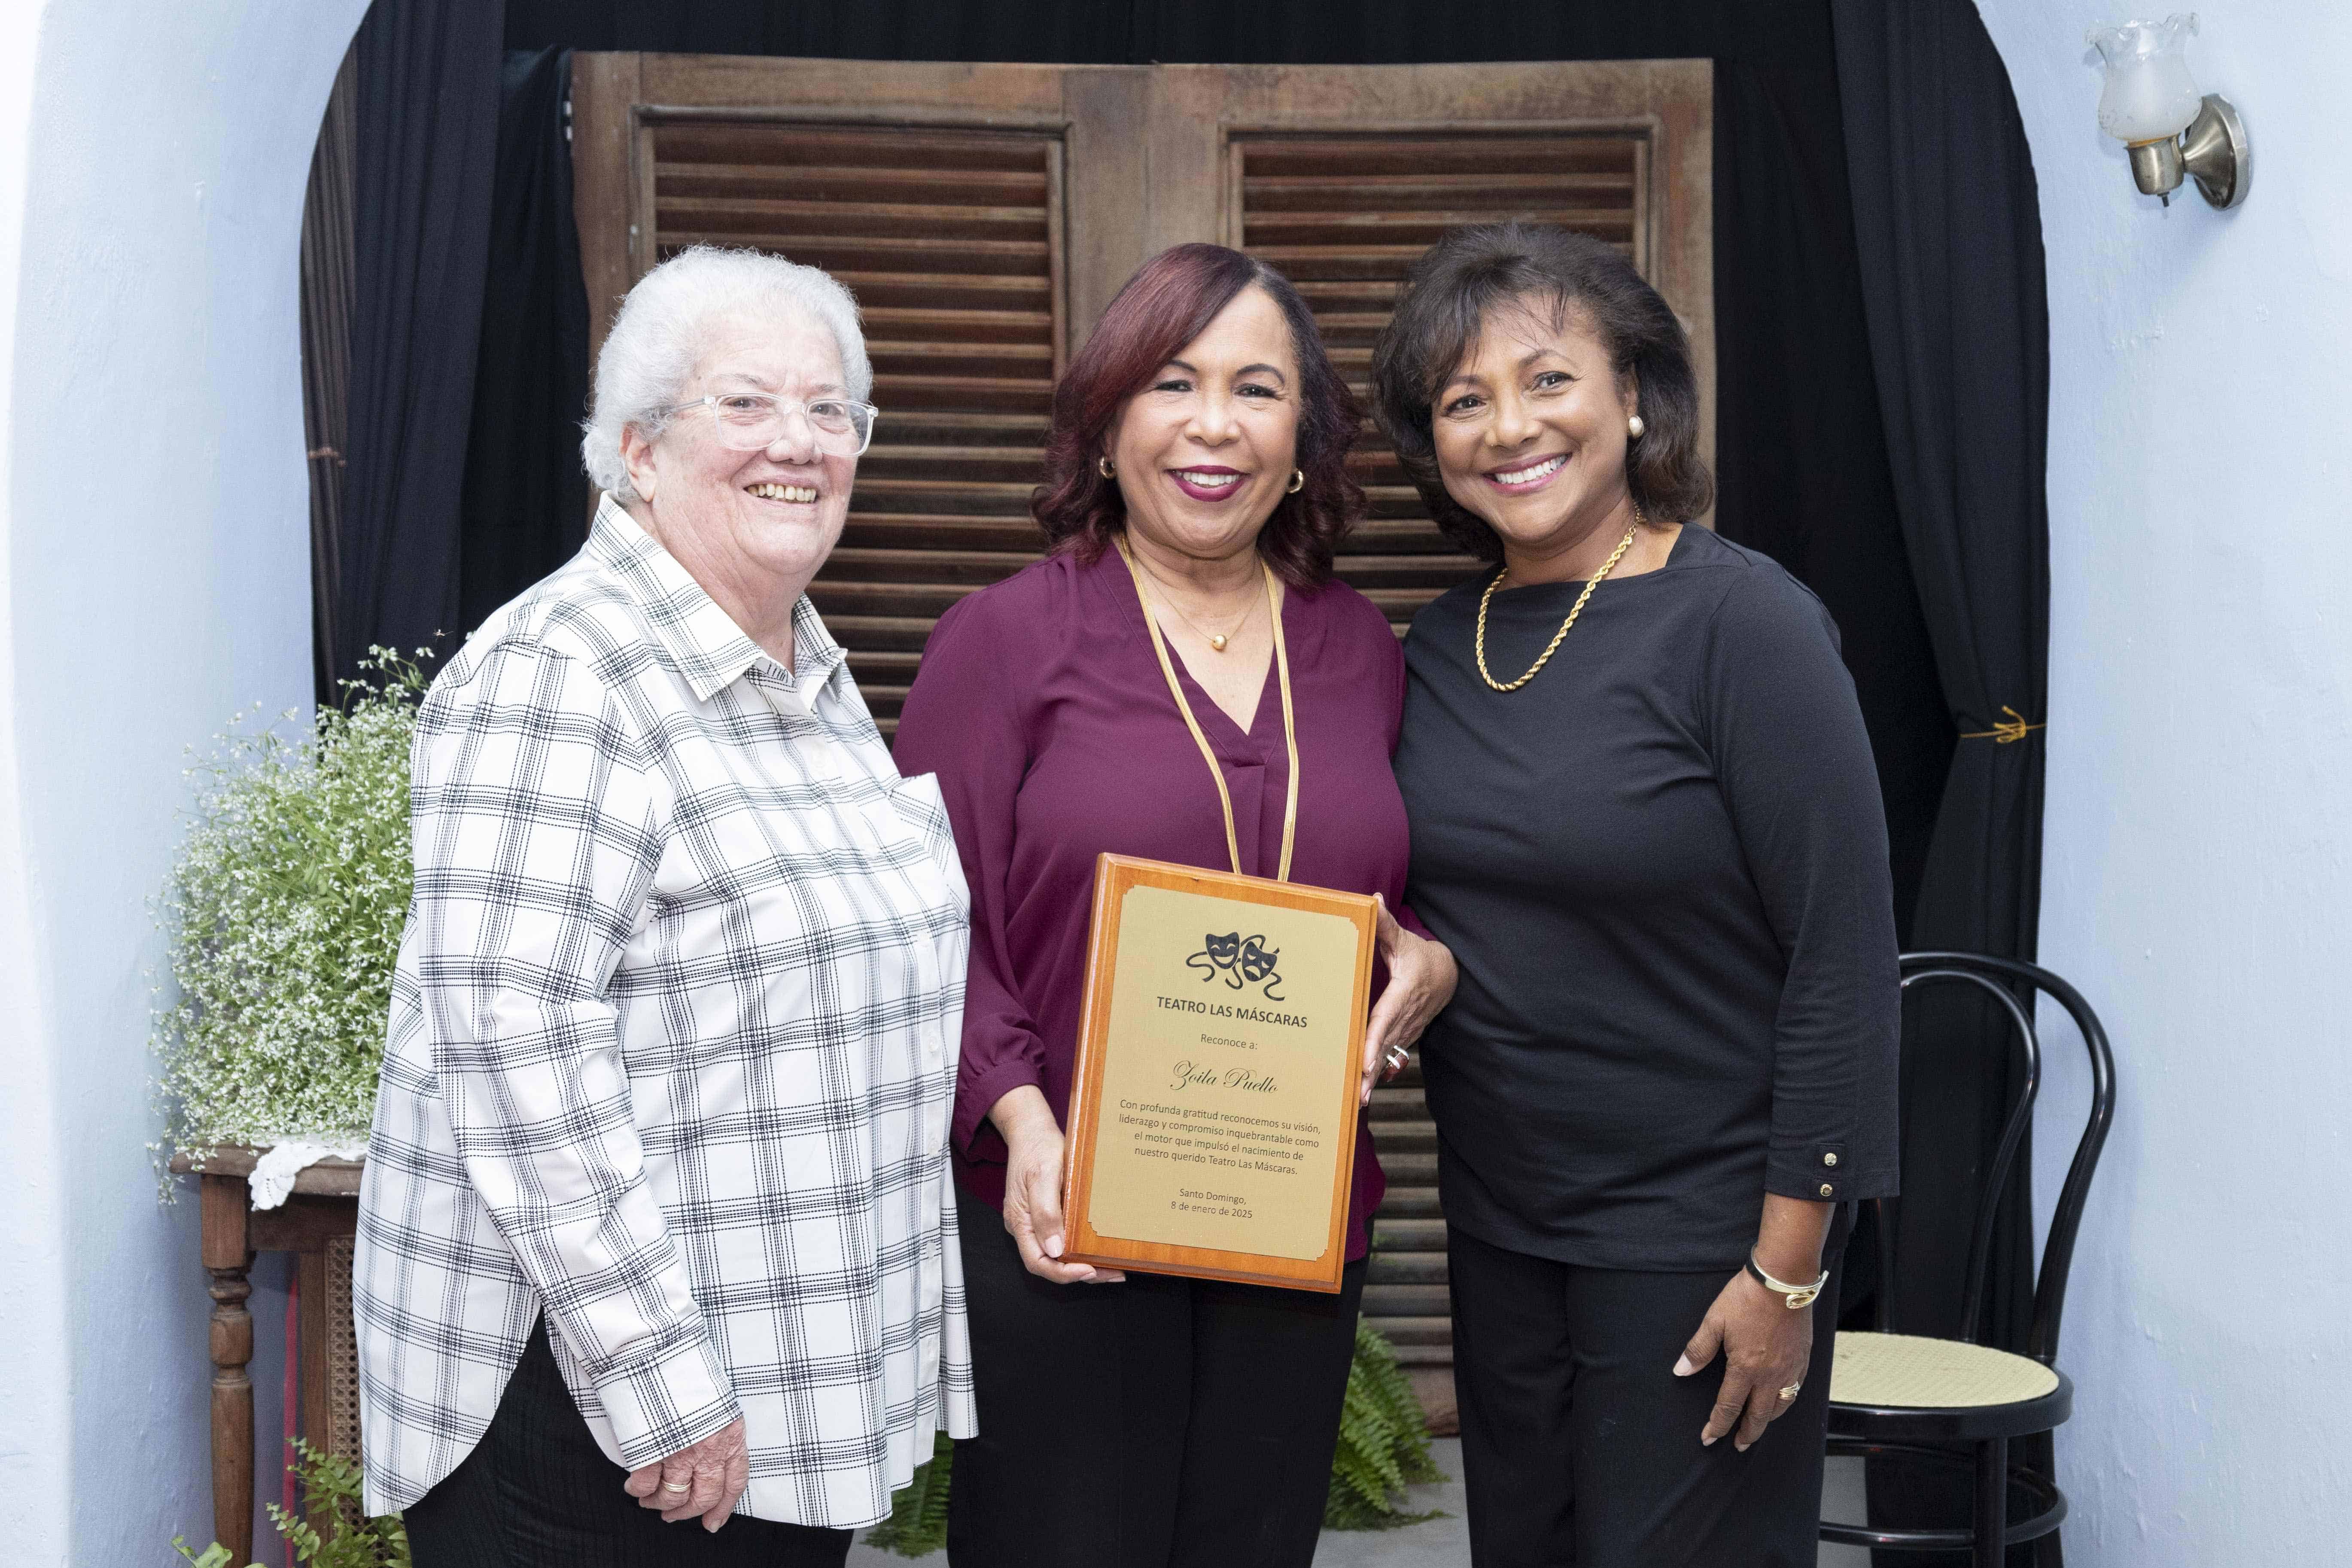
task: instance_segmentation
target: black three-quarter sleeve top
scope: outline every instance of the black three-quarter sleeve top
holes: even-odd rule
[[[1737,1268],[1756,1237],[1764,1193],[1843,1203],[1895,1190],[1898,984],[1886,834],[1872,755],[1832,622],[1820,602],[1769,558],[1688,525],[1659,571],[1602,584],[1548,666],[1520,690],[1498,694],[1480,680],[1472,649],[1484,574],[1424,608],[1406,642],[1408,689],[1395,763],[1413,839],[1408,899],[1459,963],[1459,991],[1423,1038],[1423,1076],[1440,1137],[1440,1194],[1448,1221],[1493,1244],[1578,1265],[1660,1271]],[[1502,590],[1488,614],[1487,667],[1505,682],[1524,672],[1558,629],[1583,584],[1571,582]]]

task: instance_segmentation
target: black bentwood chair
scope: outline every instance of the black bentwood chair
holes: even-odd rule
[[[1830,1456],[1895,1457],[1958,1468],[1974,1466],[1974,1520],[1971,1529],[1875,1529],[1823,1521],[1821,1540],[1897,1551],[1969,1551],[1977,1568],[2001,1568],[2006,1547],[2056,1531],[2068,1507],[2054,1478],[2008,1462],[2011,1440],[2052,1430],[2071,1415],[2072,1382],[2054,1367],[2062,1310],[2079,1222],[2115,1107],[2115,1065],[2105,1031],[2083,996],[2058,976],[2032,963],[1969,953],[1932,952],[1904,954],[1900,960],[1903,988],[1948,982],[1975,987],[1990,996],[2014,1025],[2023,1047],[2024,1084],[1987,1173],[1969,1255],[1965,1314],[1958,1341],[1892,1334],[1885,1281],[1895,1279],[1894,1215],[1886,1200],[1879,1204],[1877,1331],[1841,1332],[1836,1338],[1828,1418]],[[2091,1110],[2053,1215],[2036,1281],[2026,1355],[1976,1343],[1996,1212],[2041,1087],[2041,1050],[2032,1010],[2036,992],[2049,995],[2070,1013],[2088,1049],[2092,1072]],[[2007,1500],[2013,1486],[2037,1505],[2023,1520],[2010,1521]]]

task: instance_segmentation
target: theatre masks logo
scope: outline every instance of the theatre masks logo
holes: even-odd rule
[[[1242,990],[1247,985],[1258,985],[1266,1000],[1280,1001],[1285,999],[1276,989],[1283,981],[1276,968],[1278,951],[1265,948],[1262,935],[1244,937],[1235,931],[1223,935],[1205,934],[1202,948],[1186,960],[1186,968],[1202,971],[1204,984],[1223,975],[1230,989]]]

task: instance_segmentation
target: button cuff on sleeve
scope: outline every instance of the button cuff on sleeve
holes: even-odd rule
[[[673,1454],[722,1429],[740,1413],[726,1373],[709,1334],[698,1331],[660,1351],[606,1370],[593,1380],[625,1464],[634,1468]]]
[[[1769,1193],[1812,1201],[1842,1201],[1847,1197],[1853,1172],[1844,1143],[1820,1142],[1798,1148],[1778,1148],[1770,1153],[1766,1186]]]

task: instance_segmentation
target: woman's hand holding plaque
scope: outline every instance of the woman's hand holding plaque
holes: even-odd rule
[[[1405,1066],[1405,1056],[1433,1018],[1451,999],[1457,984],[1456,965],[1448,947],[1403,929],[1377,893],[1377,948],[1388,970],[1388,983],[1371,1012],[1366,1032],[1360,1104],[1368,1104],[1371,1089],[1396,1077]]]
[[[1025,1084],[1004,1094],[992,1110],[989,1117],[1003,1138],[1009,1151],[1003,1214],[1005,1229],[1013,1237],[1027,1271],[1055,1283],[1115,1283],[1125,1279],[1117,1268],[1061,1260],[1066,1237],[1064,1211],[1066,1144],[1061,1127],[1040,1089]]]

